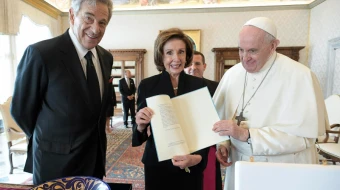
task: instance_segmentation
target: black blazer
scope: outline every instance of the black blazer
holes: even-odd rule
[[[217,88],[219,83],[215,81],[210,80],[205,78],[202,79],[205,81],[205,82],[207,86],[211,96],[212,98]]]
[[[105,128],[107,104],[110,98],[108,91],[109,79],[113,61],[113,57],[110,53],[99,46],[95,47],[99,58],[104,82],[103,86],[102,105],[99,118],[94,116],[98,115],[94,110],[94,105],[90,100],[90,95],[87,86],[85,75],[80,62],[78,55],[67,30],[65,33],[57,37],[31,45],[26,49],[18,67],[17,74],[11,108],[11,113],[13,117],[29,138],[28,152],[28,156],[24,170],[31,173],[35,170],[34,177],[43,181],[64,176],[79,175],[92,175],[95,165],[95,161],[98,154],[101,154],[101,168],[105,176],[106,140]]]
[[[146,98],[157,95],[163,94],[167,94],[171,98],[175,97],[174,91],[171,82],[170,76],[168,72],[165,71],[160,74],[142,80],[138,88],[138,97],[137,101],[138,109],[139,110],[147,106],[146,102]],[[134,126],[133,129],[132,146],[138,146],[147,140],[145,150],[143,155],[142,162],[146,165],[150,165],[163,167],[164,166],[169,168],[178,169],[178,167],[174,167],[170,159],[162,162],[158,162],[158,159],[155,145],[153,135],[147,136],[146,129],[142,134],[138,131],[136,126]],[[203,80],[203,79],[185,74],[184,71],[180,73],[179,80],[178,90],[177,95],[181,95],[201,88],[207,86]],[[207,160],[208,149],[203,149],[192,154],[200,154],[202,157],[202,161],[197,165],[190,168],[191,172],[201,172],[205,169]]]
[[[135,84],[133,79],[129,79],[130,83],[130,89],[128,86],[125,78],[123,78],[119,80],[119,90],[122,95],[122,101],[123,103],[127,101],[130,101],[127,97],[127,96],[134,95],[136,91],[136,89]],[[131,100],[132,101],[135,101],[133,100],[135,99]]]

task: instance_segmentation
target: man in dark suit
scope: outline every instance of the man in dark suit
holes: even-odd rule
[[[211,95],[212,97],[218,85],[218,82],[207,79],[203,77],[203,74],[205,70],[207,65],[205,61],[205,57],[201,52],[195,51],[194,50],[194,54],[193,59],[190,65],[183,70],[187,73],[187,74],[201,78],[203,78],[206,84]]]
[[[136,88],[133,79],[131,79],[131,73],[129,70],[125,70],[125,77],[119,80],[119,90],[122,96],[122,101],[124,114],[123,118],[125,127],[128,128],[128,121],[129,109],[130,111],[130,112],[132,124],[133,126],[135,123],[135,96]]]
[[[105,126],[107,106],[110,99],[108,85],[113,59],[111,54],[98,45],[104,35],[106,27],[112,15],[112,0],[106,0],[77,0],[73,0],[69,11],[70,21],[70,29],[60,36],[31,45],[26,50],[18,67],[11,109],[12,116],[28,137],[29,141],[27,158],[24,170],[33,174],[33,184],[39,184],[57,178],[68,176],[93,176],[101,179],[105,174],[106,142]]]
[[[203,185],[203,190],[208,190],[212,189],[217,190],[221,190],[222,188],[222,180],[221,175],[220,164],[216,158],[215,154],[216,150],[216,146],[212,146],[209,150],[207,167],[206,168],[203,174],[204,174]],[[203,79],[206,84],[211,95],[212,97],[218,85],[218,82],[217,82],[203,78],[203,74],[205,70],[207,65],[206,64],[204,55],[200,52],[194,50],[194,54],[193,59],[190,65],[184,69],[187,74],[195,76]]]

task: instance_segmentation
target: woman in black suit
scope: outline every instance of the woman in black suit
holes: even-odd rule
[[[109,78],[109,83],[108,92],[111,94],[108,96],[112,97],[108,103],[109,104],[108,107],[106,115],[106,133],[110,133],[112,129],[112,126],[110,122],[111,118],[114,114],[114,109],[117,105],[116,97],[115,92],[114,86],[113,86],[112,82],[114,78],[112,75],[110,79]]]
[[[159,127],[150,125],[151,118],[153,113],[151,109],[147,107],[146,98],[157,95],[166,94],[172,98],[195,90],[205,86],[204,81],[200,78],[188,75],[184,73],[184,68],[192,61],[193,51],[193,47],[190,41],[180,29],[172,28],[161,32],[156,39],[154,47],[154,59],[157,70],[162,73],[142,80],[139,86],[138,91],[136,122],[138,124],[133,127],[133,133],[132,146],[139,146],[146,141],[146,145],[142,161],[144,163],[145,185],[146,190],[172,189],[181,190],[202,190],[203,171],[206,167],[207,153],[207,148],[188,155],[175,156],[170,160],[159,162],[152,132],[152,127]],[[189,166],[190,174],[183,169]]]

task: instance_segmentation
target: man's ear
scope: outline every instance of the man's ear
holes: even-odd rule
[[[205,71],[207,64],[205,63],[203,64],[204,70]]]
[[[72,8],[70,8],[69,11],[69,19],[72,26],[74,25],[74,22],[75,16],[74,12]]]
[[[273,50],[277,50],[276,49],[280,43],[281,42],[277,39],[275,39],[272,44],[272,45]]]

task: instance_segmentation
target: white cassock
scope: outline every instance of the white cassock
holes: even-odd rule
[[[328,120],[323,97],[317,78],[307,67],[281,54],[275,52],[260,71],[256,73],[249,73],[245,76],[246,71],[240,63],[234,66],[225,73],[215,93],[213,98],[216,108],[221,120],[227,120],[234,119],[234,115],[238,116],[242,108],[243,94],[245,79],[247,82],[245,90],[244,103],[243,108],[259,86],[259,88],[244,110],[244,116],[246,121],[241,122],[241,127],[249,128],[251,139],[251,143],[239,141],[231,137],[229,141],[222,143],[229,149],[229,157],[234,164],[227,168],[224,190],[234,190],[234,170],[235,162],[241,160],[249,161],[251,156],[253,157],[255,162],[307,163],[310,164],[316,164],[318,160],[316,149],[314,144],[317,137],[324,134],[326,126],[328,126]],[[268,71],[268,74],[260,86],[260,83]],[[270,70],[270,67],[274,61],[274,64]]]

